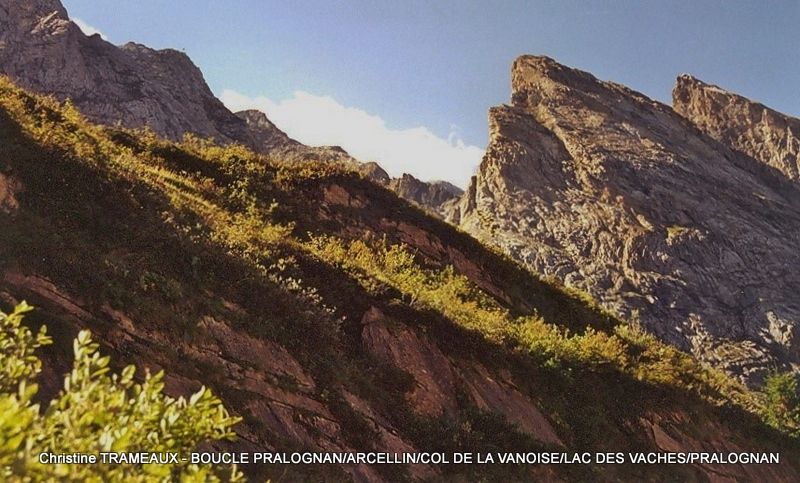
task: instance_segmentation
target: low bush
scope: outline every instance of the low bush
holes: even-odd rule
[[[63,391],[42,411],[35,401],[37,390],[35,379],[42,367],[34,351],[51,342],[43,326],[35,335],[22,323],[24,314],[32,309],[23,302],[10,314],[0,313],[0,478],[6,481],[54,480],[77,481],[163,481],[166,477],[186,481],[237,481],[243,478],[238,469],[195,465],[184,462],[165,464],[74,464],[62,463],[43,465],[39,460],[39,453],[60,453],[67,447],[69,452],[98,455],[102,452],[176,452],[185,456],[203,442],[233,438],[232,426],[240,420],[228,414],[220,401],[206,388],[202,388],[188,399],[168,397],[164,393],[163,372],[145,375],[141,383],[134,382],[135,368],[130,365],[117,374],[111,372],[108,357],[101,356],[88,330],[80,332],[73,345],[75,358],[72,370],[65,378]]]

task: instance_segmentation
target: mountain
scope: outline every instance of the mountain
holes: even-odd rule
[[[237,146],[221,146],[192,137],[177,145],[143,132],[90,124],[73,105],[25,92],[0,78],[0,309],[5,311],[24,298],[37,308],[27,319],[35,325],[46,324],[56,342],[45,351],[40,393],[46,398],[56,392],[72,358],[72,339],[79,329],[89,328],[115,363],[165,371],[166,391],[176,397],[208,385],[242,421],[235,429],[240,439],[214,447],[219,450],[266,451],[492,452],[497,451],[768,451],[781,453],[781,464],[601,465],[251,465],[244,468],[255,481],[264,479],[386,481],[417,479],[504,480],[703,480],[713,478],[771,481],[800,479],[798,442],[763,423],[764,399],[720,373],[703,367],[692,358],[603,312],[580,294],[541,280],[453,227],[424,213],[383,187],[327,162],[281,162]]]
[[[20,85],[37,92],[51,94],[62,100],[69,98],[93,121],[112,125],[118,123],[128,127],[150,127],[156,134],[178,141],[187,131],[223,142],[239,141],[251,145],[246,124],[230,112],[212,94],[198,69],[185,54],[171,49],[157,51],[136,43],[128,43],[120,47],[114,46],[97,35],[87,37],[78,26],[69,20],[66,11],[58,1],[21,2],[12,0],[0,0],[0,72],[16,80]]]
[[[254,109],[235,112],[236,117],[244,121],[250,131],[251,135],[255,142],[254,150],[258,152],[267,153],[285,147],[296,148],[302,146],[302,144],[292,139],[271,122],[263,112]]]
[[[72,20],[58,0],[39,0],[27,2],[16,0],[0,0],[0,73],[8,76],[20,85],[35,92],[50,94],[61,100],[70,99],[88,118],[97,123],[135,128],[150,127],[156,134],[178,142],[188,133],[216,140],[219,144],[240,143],[261,153],[280,152],[282,157],[313,158],[357,165],[356,161],[340,148],[306,146],[290,138],[258,111],[231,112],[215,97],[206,83],[201,72],[186,54],[172,49],[157,50],[132,42],[117,47],[96,35],[86,36]]]
[[[560,451],[781,452],[781,464],[594,465],[255,465],[244,468],[254,480],[290,478],[299,481],[504,480],[741,480],[792,481],[800,479],[797,427],[777,420],[773,402],[607,311],[639,316],[645,329],[735,373],[757,378],[765,363],[793,361],[791,284],[767,294],[765,270],[778,280],[794,263],[787,249],[796,218],[796,187],[768,167],[713,140],[671,110],[640,95],[541,58],[524,57],[514,65],[514,105],[492,109],[492,144],[470,189],[461,196],[449,184],[424,184],[407,175],[394,181],[376,163],[358,163],[339,147],[309,147],[293,141],[259,111],[229,112],[210,92],[199,71],[183,53],[131,44],[119,47],[79,31],[58,1],[0,1],[0,73],[0,128],[0,309],[5,311],[24,298],[37,307],[25,321],[47,325],[56,342],[45,350],[40,392],[44,401],[57,391],[71,360],[71,341],[79,329],[89,328],[115,363],[165,371],[166,392],[178,396],[208,385],[243,422],[236,428],[239,440],[214,447],[242,451],[519,452]],[[649,312],[661,304],[661,281],[675,291],[692,282],[680,295],[708,287],[668,309],[714,316],[711,291],[746,280],[754,315],[766,305],[774,309],[765,333],[728,341],[715,320],[690,316],[695,332],[684,337]],[[527,262],[541,255],[545,279],[421,209],[424,205]],[[625,253],[620,305],[593,284],[603,262],[615,278],[614,255]],[[668,242],[650,246],[664,222],[656,213],[674,209],[680,223],[666,226]],[[653,254],[681,259],[666,276],[649,265]],[[775,255],[748,252],[765,240]],[[758,266],[764,256],[769,264],[783,256],[786,267]],[[725,280],[713,262],[734,273]],[[593,291],[605,307],[575,285]],[[403,201],[390,187],[415,202]]]
[[[338,146],[307,146],[292,139],[270,121],[264,113],[253,109],[232,113],[213,95],[201,72],[186,54],[172,49],[155,50],[140,44],[131,42],[118,47],[104,40],[98,35],[86,36],[74,22],[70,21],[67,12],[58,0],[0,0],[0,73],[8,76],[20,85],[35,92],[53,95],[60,100],[70,99],[88,118],[97,123],[135,128],[150,127],[156,134],[178,142],[188,133],[205,138],[210,138],[221,144],[240,143],[258,152],[300,162],[310,159],[341,164],[370,177],[375,173],[373,165],[364,165]],[[441,182],[430,186],[420,180],[412,196],[418,196],[419,190],[430,191],[436,200],[455,187],[443,189]],[[403,191],[406,182],[400,179],[391,185]],[[439,205],[430,205],[429,209],[437,213]],[[411,200],[425,204],[427,198]],[[384,182],[379,175],[376,181]]]
[[[419,180],[411,175],[406,173],[399,178],[392,179],[388,183],[389,188],[403,198],[429,209],[434,213],[442,214],[448,210],[447,205],[453,203],[463,194],[463,190],[452,184],[445,181],[423,182]]]
[[[512,104],[490,109],[490,142],[478,172],[450,219],[466,231],[500,248],[535,271],[589,292],[614,313],[639,320],[650,333],[757,386],[771,368],[797,368],[800,358],[798,335],[800,275],[796,269],[800,264],[800,189],[776,169],[720,143],[668,107],[620,85],[599,80],[588,73],[562,66],[548,57],[522,56],[515,61],[512,70]],[[699,100],[677,110],[706,113],[709,120],[717,113],[716,107],[704,108]],[[702,99],[706,94],[683,94],[687,78],[680,78],[676,99]],[[724,111],[718,125],[726,125]]]
[[[679,77],[673,92],[673,106],[676,111],[688,119],[705,133],[726,145],[742,152],[774,168],[796,182],[800,179],[800,120],[780,113],[761,104],[701,81],[689,75],[684,75]]]

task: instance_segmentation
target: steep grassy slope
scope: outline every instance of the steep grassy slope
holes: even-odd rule
[[[208,384],[243,421],[238,430],[238,449],[288,449],[408,451],[510,451],[566,448],[576,451],[735,451],[752,449],[783,452],[781,466],[550,466],[288,467],[295,478],[381,480],[459,475],[475,478],[528,479],[532,476],[571,479],[703,479],[712,474],[754,479],[798,479],[798,443],[761,423],[762,399],[718,373],[703,369],[691,358],[598,310],[587,298],[545,283],[468,237],[355,174],[317,163],[285,165],[237,147],[221,148],[191,137],[180,145],[163,142],[151,134],[98,127],[86,123],[72,106],[28,94],[0,80],[0,296],[4,306],[22,298],[37,306],[35,323],[46,323],[59,342],[47,355],[44,392],[52,392],[70,354],[67,342],[78,328],[89,327],[117,362],[167,370],[168,389],[177,395]],[[287,467],[247,468],[257,476],[281,477]]]

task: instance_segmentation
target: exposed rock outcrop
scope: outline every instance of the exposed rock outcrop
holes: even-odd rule
[[[770,367],[796,367],[800,360],[800,307],[797,303],[800,230],[800,190],[753,159],[728,148],[695,129],[672,109],[618,84],[599,81],[590,74],[565,67],[546,57],[523,56],[516,60],[512,70],[513,104],[490,109],[491,140],[478,172],[451,219],[466,230],[500,247],[535,270],[590,292],[606,307],[626,317],[639,317],[646,328],[663,339],[756,384]]]
[[[447,202],[452,202],[463,194],[463,190],[448,182],[442,181],[423,182],[409,174],[405,173],[399,178],[394,178],[388,183],[388,187],[401,197],[429,209],[436,214],[442,215],[446,210]]]
[[[6,75],[23,87],[36,92],[53,95],[60,100],[70,99],[92,122],[136,128],[147,126],[157,134],[171,140],[180,141],[187,132],[222,143],[240,143],[256,151],[287,162],[321,161],[343,165],[361,173],[377,183],[389,186],[401,196],[438,214],[444,213],[443,203],[460,195],[461,190],[447,182],[426,183],[408,175],[392,180],[376,162],[361,163],[339,146],[307,146],[291,138],[268,119],[267,115],[257,110],[248,110],[232,113],[212,93],[201,72],[186,54],[172,49],[155,50],[143,45],[131,42],[118,47],[96,35],[86,36],[74,22],[70,21],[66,10],[58,0],[23,2],[17,0],[0,0],[0,74]]]
[[[155,50],[132,41],[118,47],[96,35],[86,36],[70,18],[60,2],[55,0],[24,2],[17,0],[0,0],[0,74],[7,75],[19,85],[36,92],[53,95],[60,100],[70,99],[83,114],[96,123],[138,128],[147,126],[157,134],[171,140],[180,141],[187,132],[222,143],[240,143],[258,152],[280,156],[288,161],[316,160],[357,165],[356,161],[339,147],[310,147],[293,140],[271,122],[264,113],[253,110],[232,113],[214,96],[198,68],[185,53],[172,49]]]
[[[362,163],[361,169],[361,173],[366,177],[380,184],[384,185],[388,183],[391,179],[387,172],[377,163],[373,161]]]
[[[358,276],[296,252],[270,268],[276,277],[254,277],[248,259],[194,243],[160,199],[160,190],[36,144],[13,119],[0,116],[2,138],[21,152],[0,161],[0,222],[12,234],[0,237],[0,306],[25,298],[58,337],[42,377],[44,395],[54,393],[71,357],[69,339],[80,328],[90,328],[116,362],[167,370],[167,392],[184,396],[202,384],[211,386],[242,421],[234,447],[248,452],[300,447],[320,451],[427,452],[449,437],[468,444],[478,432],[509,433],[535,447],[607,449],[602,438],[589,437],[598,426],[616,440],[610,449],[737,452],[761,448],[759,438],[731,423],[715,408],[663,395],[620,374],[570,371],[570,379],[543,377],[531,360],[454,326],[444,315],[407,301],[375,277],[356,282]],[[360,165],[340,147],[307,148],[280,131],[262,112],[246,111],[233,115],[211,93],[196,66],[183,53],[130,43],[116,48],[98,36],[84,36],[57,0],[0,1],[0,70],[30,89],[70,99],[94,122],[149,127],[170,140],[190,132],[222,142],[239,142],[271,157],[348,163],[366,177],[457,221],[535,269],[592,292],[608,307],[627,315],[638,313],[646,326],[664,339],[755,382],[773,364],[785,367],[797,364],[799,188],[742,154],[708,138],[670,109],[619,86],[534,56],[514,63],[512,104],[491,110],[492,144],[466,195],[446,183],[424,184],[410,176],[393,181],[375,162]],[[398,201],[393,194],[349,175],[297,178],[281,216],[298,228],[347,238],[405,243],[429,267],[451,266],[511,313],[539,316],[551,323],[577,330],[604,320],[602,313],[558,291],[480,245],[476,241]],[[794,457],[780,466],[680,467],[666,479],[798,480]],[[328,479],[396,481],[383,467],[360,465],[323,468]],[[445,466],[415,465],[397,470],[413,478],[435,478],[454,470]],[[572,401],[580,384],[598,402],[597,389],[616,393],[598,406]],[[525,467],[525,478],[554,480],[569,468]],[[624,468],[591,468],[604,481],[622,481]],[[604,418],[572,418],[572,413],[604,407]],[[288,262],[299,278],[282,279],[281,264]],[[297,466],[297,479],[320,479]],[[647,480],[663,469],[642,468]],[[70,210],[60,211],[65,200],[77,200]],[[30,250],[32,240],[48,249]]]
[[[178,140],[188,131],[223,142],[250,142],[246,124],[234,115],[212,94],[199,70],[184,53],[172,49],[154,50],[139,44],[129,43],[117,48],[97,35],[87,36],[69,19],[65,10],[58,1],[23,2],[12,0],[1,0],[0,7],[6,13],[0,17],[0,73],[7,75],[23,86],[34,91],[53,95],[60,99],[71,99],[80,110],[93,121],[111,125],[119,123],[128,127],[149,127],[166,138]]]
[[[292,139],[271,122],[263,112],[253,109],[236,112],[235,115],[239,118],[243,120],[249,128],[257,151],[262,152],[269,152],[279,148],[291,146],[296,148],[302,144]]]
[[[437,415],[454,413],[457,409],[457,388],[461,388],[478,408],[502,414],[510,421],[514,422],[521,430],[542,443],[555,446],[563,446],[552,425],[536,406],[517,389],[508,374],[494,375],[482,364],[450,359],[430,341],[399,323],[388,318],[378,309],[373,307],[367,312],[362,320],[364,327],[362,334],[366,348],[379,360],[409,372],[414,379],[415,387],[407,396],[416,409],[422,414]]]
[[[96,339],[113,352],[135,357],[140,367],[155,371],[166,369],[165,382],[169,393],[187,395],[199,388],[198,380],[225,388],[220,395],[228,407],[234,407],[236,412],[258,421],[259,425],[241,424],[237,429],[239,440],[231,444],[238,451],[274,451],[274,439],[269,435],[279,435],[321,451],[354,451],[343,442],[341,423],[315,394],[315,382],[283,347],[266,340],[256,339],[234,329],[229,322],[208,318],[200,322],[191,344],[180,343],[166,326],[143,327],[140,321],[134,321],[122,312],[106,307],[95,313],[82,301],[62,291],[48,280],[38,276],[9,271],[0,275],[0,302],[17,301],[7,291],[37,302],[41,311],[63,321],[59,329],[71,332],[90,327]],[[354,465],[343,468],[355,481],[381,481],[379,473],[367,465]],[[60,375],[52,374],[55,380],[44,378],[43,383],[53,392],[57,391]],[[196,371],[202,367],[214,367],[215,371],[200,374]],[[61,362],[46,359],[46,367]]]
[[[701,129],[705,133],[723,143],[769,165],[795,181],[800,180],[800,119],[788,116],[739,95],[724,90],[717,86],[708,84],[689,75],[681,75],[672,93],[674,109]]]

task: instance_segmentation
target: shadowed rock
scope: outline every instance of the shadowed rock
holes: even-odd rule
[[[458,198],[463,194],[463,190],[448,182],[442,181],[423,182],[409,174],[405,173],[400,177],[391,180],[387,186],[401,197],[408,200],[430,209],[435,213],[440,214],[445,210],[445,205],[449,202]]]

